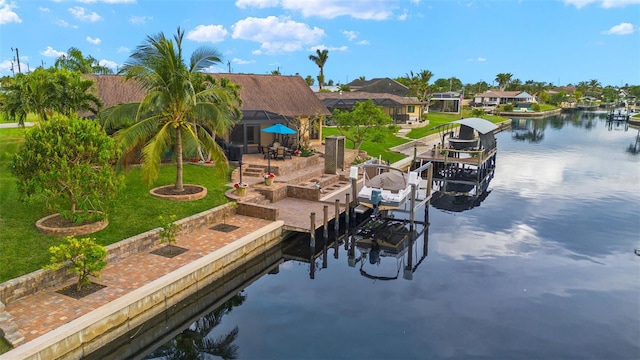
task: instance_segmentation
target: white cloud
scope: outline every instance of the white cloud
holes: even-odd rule
[[[278,6],[280,1],[278,0],[237,0],[235,4],[236,6],[237,7],[242,9],[249,8],[260,8],[258,9]]]
[[[39,7],[38,9],[42,12],[50,12],[50,9],[45,7]]]
[[[85,8],[78,6],[74,7],[67,10],[76,18],[82,21],[93,22],[99,21],[103,18],[95,12],[87,13]]]
[[[311,28],[306,24],[294,21],[287,17],[280,17],[270,16],[266,18],[258,18],[250,17],[235,23],[232,27],[233,32],[232,37],[235,39],[242,39],[257,42],[261,44],[260,50],[255,50],[253,54],[273,54],[287,52],[299,51],[306,45],[317,43],[325,34],[324,30],[316,27]]]
[[[358,37],[359,33],[355,31],[343,31],[342,33],[349,41],[353,41],[354,40]]]
[[[55,22],[55,24],[61,27],[69,27],[69,23],[63,20],[59,20]]]
[[[115,51],[118,53],[125,53],[130,52],[130,49],[127,47],[122,46],[120,47]]]
[[[228,31],[221,25],[198,25],[195,29],[187,33],[186,38],[198,42],[210,42],[215,43],[224,41],[225,37],[228,35]]]
[[[48,46],[45,50],[40,52],[40,54],[46,57],[58,58],[63,55],[67,55],[66,52],[62,51],[58,51],[54,49],[50,46]]]
[[[16,12],[12,11],[17,7],[14,2],[8,3],[4,0],[0,0],[0,24],[5,24],[14,22],[17,23],[21,23],[22,21]]]
[[[309,51],[315,52],[317,50],[329,50],[330,52],[341,51],[348,51],[348,47],[347,46],[335,47],[328,47],[324,45],[317,45],[312,47],[311,48],[310,46]]]
[[[611,8],[624,7],[628,5],[636,5],[640,4],[640,0],[603,0],[601,4],[601,7],[606,8]]]
[[[232,63],[242,65],[250,64],[255,63],[255,60],[246,60],[237,58],[233,58],[231,61]]]
[[[153,19],[153,17],[141,16],[133,16],[128,20],[133,24],[140,25],[144,24],[148,21],[154,20]]]
[[[98,61],[99,65],[107,67],[115,71],[118,69],[118,65],[116,62],[104,59],[102,60]]]
[[[356,44],[363,45],[368,45],[371,43],[367,40],[362,40],[360,41]]]
[[[11,71],[12,65],[11,61],[7,60],[3,60],[5,61],[0,62],[0,72],[7,72]]]
[[[89,36],[86,37],[87,42],[91,43],[92,44],[97,45],[101,43],[101,39],[99,38],[93,38]]]
[[[617,25],[616,25],[605,31],[602,31],[602,34],[611,35],[625,35],[632,34],[634,31],[634,26],[630,23],[621,23]]]
[[[372,20],[384,20],[390,18],[393,14],[394,2],[374,0],[345,1],[343,0],[308,0],[304,1],[294,0],[281,0],[282,9],[298,11],[305,17],[311,17],[313,16],[330,19],[341,16],[349,16],[357,19]]]
[[[601,8],[609,8],[624,7],[630,5],[635,5],[640,4],[640,0],[563,0],[565,4],[574,6],[579,9],[587,5],[594,3],[599,3]]]
[[[408,17],[408,12],[405,10],[402,14],[397,17],[397,19],[401,21],[405,21]]]
[[[467,59],[467,61],[472,62],[485,62],[486,60],[487,59],[482,57],[478,57],[474,59],[472,58]]]

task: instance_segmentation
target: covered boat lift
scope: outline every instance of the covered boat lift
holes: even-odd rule
[[[498,126],[484,119],[478,118],[467,118],[440,125],[434,128],[438,130],[441,142],[430,150],[418,155],[412,167],[418,167],[427,162],[433,163],[434,167],[433,177],[435,194],[434,201],[442,194],[455,197],[466,197],[472,200],[480,198],[488,189],[488,183],[493,177],[496,162],[497,146],[495,135]],[[461,199],[456,200],[450,203],[459,203]]]

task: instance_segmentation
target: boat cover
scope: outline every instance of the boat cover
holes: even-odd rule
[[[399,191],[405,189],[407,186],[407,184],[404,173],[396,171],[390,171],[388,172],[384,172],[370,179],[367,185],[372,188],[378,188],[391,191]]]
[[[465,125],[474,129],[480,133],[480,134],[484,134],[492,132],[499,127],[487,120],[480,118],[466,118],[458,120],[452,122],[457,124]]]

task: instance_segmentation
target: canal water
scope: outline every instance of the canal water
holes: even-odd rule
[[[326,249],[310,251],[308,239],[297,239],[300,246],[276,249],[231,286],[219,283],[210,294],[185,303],[180,309],[200,311],[179,321],[179,314],[164,314],[148,325],[154,329],[153,341],[137,341],[139,329],[134,329],[121,344],[113,344],[100,357],[128,348],[126,356],[151,359],[234,359],[640,359],[640,257],[633,252],[640,247],[640,157],[636,140],[639,130],[620,124],[607,124],[603,113],[577,113],[536,120],[514,120],[512,129],[498,133],[498,151],[495,175],[490,184],[488,195],[473,209],[450,211],[430,207],[428,211],[429,226],[416,228],[423,233],[400,257],[381,257],[378,263],[362,257],[359,248],[349,255],[349,243],[328,241]],[[425,220],[424,207],[415,219]]]

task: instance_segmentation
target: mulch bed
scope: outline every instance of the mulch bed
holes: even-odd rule
[[[168,186],[155,189],[155,193],[162,195],[187,195],[196,194],[202,192],[203,188],[199,186],[187,185],[183,185],[183,191],[176,191],[173,186]]]
[[[59,214],[55,215],[57,216],[52,216],[42,222],[43,225],[48,227],[55,228],[68,228],[93,223],[96,221],[87,221],[82,223],[76,224],[71,220],[63,217]]]
[[[70,285],[64,288],[57,291],[57,293],[73,298],[77,300],[96,292],[106,287],[107,286],[91,282],[90,284],[84,285],[79,291],[77,288],[77,284]]]
[[[150,252],[153,254],[169,258],[172,258],[185,252],[189,249],[184,248],[172,245],[167,245]]]

